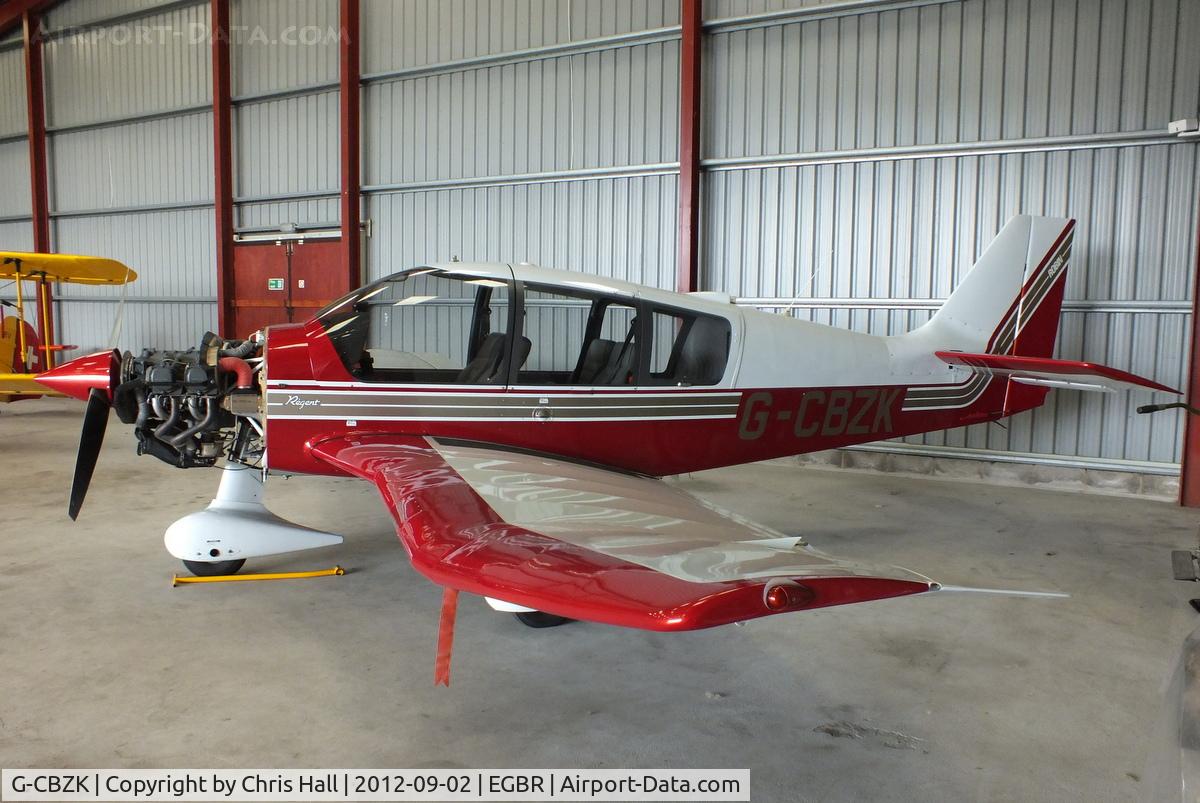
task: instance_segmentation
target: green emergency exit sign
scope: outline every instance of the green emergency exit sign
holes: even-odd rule
[[[268,278],[268,290],[284,290],[284,278]]]

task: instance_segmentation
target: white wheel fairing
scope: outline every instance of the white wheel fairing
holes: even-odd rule
[[[239,466],[226,466],[222,472],[222,478],[216,498],[203,510],[187,515],[170,525],[163,538],[168,552],[177,559],[204,562],[215,562],[288,553],[341,544],[342,536],[297,525],[274,515],[262,503],[263,483],[258,470]]]

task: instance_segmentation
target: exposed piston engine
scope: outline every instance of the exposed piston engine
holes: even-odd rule
[[[260,413],[261,390],[257,375],[260,364],[261,340],[226,341],[211,333],[205,333],[198,348],[184,351],[146,350],[136,357],[126,351],[120,362],[119,379],[113,393],[112,405],[122,422],[134,425],[139,454],[149,454],[180,468],[212,466],[222,454],[237,462],[255,463],[261,458],[263,446]]]
[[[262,335],[257,333],[247,340],[224,340],[211,332],[204,335],[198,348],[183,351],[145,350],[139,355],[102,352],[78,359],[38,376],[39,382],[65,394],[87,401],[70,507],[72,519],[77,515],[92,475],[104,435],[110,405],[123,423],[133,424],[140,454],[150,454],[173,466],[184,468],[213,466],[222,455],[233,462],[254,466],[261,463],[265,448],[262,420]]]

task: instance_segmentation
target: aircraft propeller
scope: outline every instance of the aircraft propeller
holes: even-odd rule
[[[73,521],[77,518],[93,476],[106,430],[113,393],[120,366],[120,353],[114,350],[101,352],[78,358],[37,376],[37,381],[53,390],[87,402],[69,501],[68,514]]]
[[[70,495],[68,512],[71,519],[76,520],[90,484],[100,452],[108,421],[110,404],[104,392],[97,388],[91,388],[89,395],[83,423]]]

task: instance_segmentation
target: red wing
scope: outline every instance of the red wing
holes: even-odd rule
[[[658,480],[493,448],[453,445],[411,436],[353,435],[320,443],[312,449],[317,456],[346,472],[375,482],[393,514],[401,538],[415,567],[435,583],[566,617],[653,630],[684,630],[708,627],[776,613],[900,596],[931,590],[929,579],[892,567],[871,568],[829,558],[800,541],[716,509]],[[782,584],[785,590],[768,595],[767,590]]]
[[[948,364],[968,367],[974,372],[1008,377],[1020,383],[1083,390],[1097,390],[1108,391],[1134,389],[1147,389],[1179,394],[1177,390],[1134,374],[1094,363],[1008,355],[967,353],[952,351],[937,351],[936,356]]]

